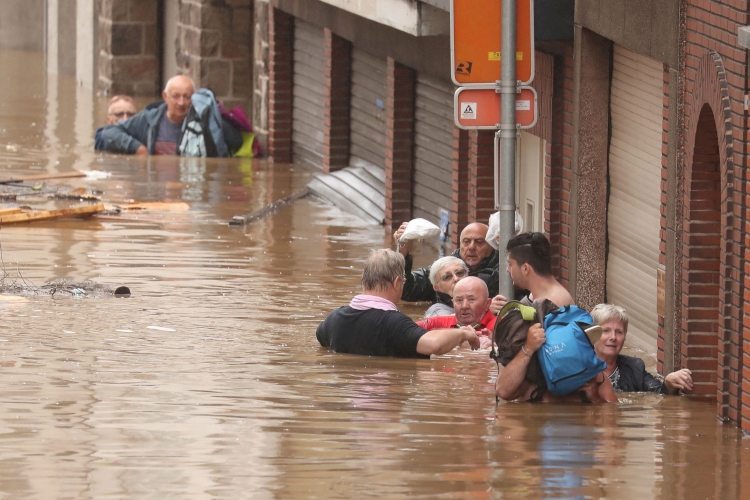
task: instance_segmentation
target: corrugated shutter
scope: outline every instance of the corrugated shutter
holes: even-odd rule
[[[419,74],[416,83],[415,135],[414,166],[413,217],[420,217],[439,225],[440,221],[440,209],[450,210],[452,201],[452,164],[453,116],[453,85],[449,82],[445,82]]]
[[[297,163],[307,163],[322,169],[322,160],[324,140],[323,126],[324,122],[324,46],[323,29],[306,22],[299,18],[295,18],[293,107],[293,128],[292,141],[293,161]]]
[[[610,105],[612,130],[609,158],[610,196],[608,210],[608,229],[609,245],[606,280],[607,296],[608,301],[625,308],[629,318],[628,339],[655,351],[658,325],[657,310],[657,272],[660,249],[660,229],[663,69],[660,63],[615,45]]]
[[[361,161],[385,169],[385,146],[386,142],[385,123],[385,108],[387,67],[385,59],[379,59],[366,53],[354,47],[352,54],[350,135],[351,139],[350,164],[361,164]]]

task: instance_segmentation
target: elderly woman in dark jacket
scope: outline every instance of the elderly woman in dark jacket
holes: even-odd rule
[[[610,379],[616,392],[651,392],[665,394],[673,394],[681,391],[692,391],[693,383],[690,370],[684,369],[673,372],[666,376],[663,382],[647,372],[643,360],[633,357],[619,354],[624,344],[628,326],[628,319],[625,310],[621,307],[610,304],[599,304],[590,312],[594,322],[602,327],[602,335],[594,346],[598,357],[607,363],[607,367],[604,372]]]

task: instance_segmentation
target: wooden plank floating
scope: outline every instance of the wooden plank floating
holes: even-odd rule
[[[12,207],[10,208],[0,208],[0,216],[15,214],[22,213],[22,209],[18,207]]]
[[[104,211],[104,205],[100,203],[96,204],[86,205],[56,210],[36,211],[30,212],[14,213],[6,215],[0,215],[0,225],[8,224],[46,220],[52,219],[72,217],[86,217]]]
[[[234,226],[242,226],[260,219],[269,215],[282,207],[308,195],[310,191],[308,187],[299,190],[286,197],[269,204],[262,208],[246,215],[242,216],[235,216],[229,221],[229,225]]]
[[[85,172],[76,171],[71,172],[59,173],[50,173],[21,176],[17,176],[4,179],[0,179],[0,184],[6,184],[18,182],[42,180],[60,179],[75,178],[86,177]]]
[[[188,204],[184,202],[142,202],[140,203],[131,203],[118,205],[123,211],[136,210],[151,210],[174,211],[186,211],[190,208]]]

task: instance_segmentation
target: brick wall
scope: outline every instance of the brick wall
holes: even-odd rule
[[[469,133],[469,197],[468,201],[469,207],[468,216],[469,222],[481,222],[487,224],[489,217],[493,212],[495,204],[494,195],[494,131],[474,130]]]
[[[387,75],[385,113],[386,145],[385,171],[386,175],[386,206],[385,215],[386,225],[391,225],[395,230],[402,221],[411,219],[413,175],[413,166],[416,71],[397,62],[390,56],[387,60]]]
[[[719,159],[720,239],[718,243],[719,266],[717,274],[718,298],[714,318],[718,323],[716,338],[712,345],[718,349],[717,371],[714,375],[716,385],[711,392],[711,380],[701,372],[702,392],[717,394],[719,416],[740,422],[744,430],[750,430],[750,385],[742,381],[750,378],[746,360],[750,341],[744,333],[750,325],[743,312],[748,306],[744,268],[748,256],[743,239],[746,227],[745,200],[743,196],[747,191],[744,169],[734,170],[744,164],[746,147],[743,96],[746,84],[746,51],[737,45],[737,27],[748,24],[747,2],[740,0],[690,0],[686,2],[685,63],[685,100],[683,138],[685,157],[686,182],[701,173],[707,145],[714,143]],[[697,364],[703,369],[710,370],[709,361],[702,356],[710,353],[701,349],[704,344],[691,341],[690,332],[682,329],[682,342],[687,351],[681,362],[689,366]],[[683,272],[691,272],[694,251],[700,256],[702,240],[699,235],[686,229],[683,238]],[[701,306],[707,306],[696,292],[683,295],[683,316],[690,318],[701,312]],[[688,190],[687,183],[684,195],[684,209],[686,214],[706,195],[699,189]],[[706,343],[711,341],[699,338]]]
[[[470,223],[469,216],[469,134],[470,132],[454,127],[452,148],[453,152],[452,161],[452,190],[451,223],[452,228],[451,235],[451,241],[454,248],[458,248],[459,244],[461,231]]]
[[[550,164],[545,168],[544,191],[544,209],[545,233],[550,237],[553,272],[567,287],[570,283],[570,217],[571,211],[570,200],[572,173],[573,87],[574,73],[573,46],[566,47],[564,55],[554,56],[553,97],[551,105],[550,135],[551,139],[549,144]]]
[[[99,0],[98,34],[100,51],[98,57],[98,90],[106,95],[125,94],[140,96],[153,96],[160,93],[159,59],[157,55],[160,42],[157,27],[157,3],[149,0]]]
[[[228,109],[237,105],[247,106],[251,99],[253,87],[253,73],[251,57],[253,20],[253,0],[236,0],[229,2],[222,0],[180,0],[180,17],[177,26],[179,46],[177,57],[178,72],[192,77],[198,86],[210,88]]]
[[[290,163],[292,159],[292,146],[291,135],[292,131],[293,87],[293,61],[294,17],[270,6],[268,36],[269,40],[268,71],[269,75],[268,86],[268,128],[267,145],[268,155],[276,161]]]

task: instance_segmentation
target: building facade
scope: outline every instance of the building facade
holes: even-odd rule
[[[685,367],[692,369],[696,395],[716,399],[718,416],[750,430],[750,373],[744,347],[750,352],[750,284],[747,273],[748,176],[747,52],[738,39],[739,29],[750,24],[747,0],[535,0],[536,69],[533,83],[539,98],[539,121],[518,138],[517,204],[528,229],[546,232],[554,248],[554,271],[584,308],[606,300],[624,306],[631,316],[629,341],[657,355],[660,373]],[[251,114],[257,133],[274,161],[306,164],[347,184],[356,193],[360,184],[376,194],[355,204],[374,206],[377,221],[392,226],[414,217],[451,221],[447,232],[455,246],[461,229],[471,221],[486,221],[494,209],[493,133],[461,130],[454,125],[449,32],[449,0],[159,0],[27,0],[10,0],[0,21],[0,47],[46,51],[50,71],[75,74],[80,84],[111,94],[157,95],[166,78],[180,72],[213,89],[226,105],[242,104]]]

